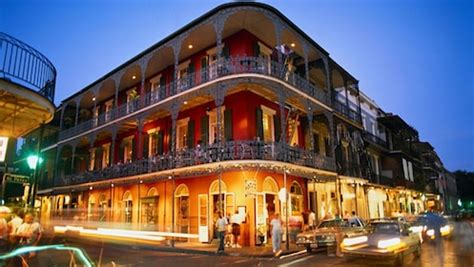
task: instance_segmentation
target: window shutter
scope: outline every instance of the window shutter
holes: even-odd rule
[[[320,153],[319,142],[319,135],[316,133],[314,133],[313,136],[314,142],[313,146],[314,152],[319,154]],[[325,152],[328,153],[328,151]],[[326,139],[325,140],[326,142]]]
[[[113,164],[112,160],[112,156],[114,152],[112,149],[113,148],[111,144],[109,147],[109,165],[107,166],[112,166]]]
[[[281,117],[277,115],[275,115],[273,116],[274,124],[274,130],[275,142],[280,142],[281,134]]]
[[[330,142],[329,138],[325,137],[327,138],[324,138],[324,142],[326,154],[326,156],[332,156],[332,154]]]
[[[157,138],[157,152],[159,155],[163,154],[163,130],[159,130],[161,131],[158,131]]]
[[[209,116],[207,115],[205,115],[201,117],[201,125],[200,123],[201,130],[201,140],[203,145],[208,145],[209,141]]]
[[[226,109],[224,112],[224,137],[226,141],[233,139],[233,134],[232,115],[232,110],[230,109]]]
[[[160,78],[160,90],[159,95],[160,99],[164,99],[166,96],[166,82],[164,77],[163,74]]]
[[[230,54],[230,49],[228,45],[226,44],[224,44],[224,46],[222,50],[222,57],[227,58],[229,58]]]
[[[135,159],[136,153],[135,148],[136,150],[135,137],[134,137],[130,140],[132,140],[131,143],[131,148],[132,152],[131,159],[133,162]]]
[[[147,134],[142,134],[143,142],[143,158],[148,158],[149,156],[149,135]]]
[[[187,135],[187,145],[188,149],[193,148],[194,146],[194,136],[195,124],[194,120],[189,120],[188,124]]]
[[[263,140],[263,113],[262,109],[257,107],[256,110],[256,136],[260,138],[260,140]]]
[[[120,143],[119,150],[119,155],[118,155],[119,157],[118,158],[119,162],[124,163],[124,152],[125,154],[124,145],[124,141],[123,139]]]
[[[300,129],[302,130],[304,142],[304,146],[305,148],[309,148],[310,146],[310,138],[308,128],[308,118],[306,117],[301,117],[300,120]]]
[[[201,58],[201,78],[202,82],[203,82],[207,81],[208,73],[207,74],[208,66],[208,60],[207,56],[205,56]]]
[[[96,156],[95,161],[95,169],[99,170],[102,169],[102,163],[103,151],[102,147],[97,147],[95,153],[96,153],[95,158]]]
[[[194,75],[195,69],[194,64],[192,61],[188,66],[187,72],[187,76],[189,88],[193,86],[194,82]]]
[[[253,46],[253,48],[254,56],[257,57],[260,55],[260,47],[258,43],[259,42],[255,42]]]

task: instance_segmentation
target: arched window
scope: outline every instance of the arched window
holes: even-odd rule
[[[108,201],[105,194],[100,194],[99,199],[98,205],[99,209],[99,221],[105,221],[107,212]]]
[[[290,195],[291,213],[293,216],[300,215],[302,215],[301,214],[303,210],[303,194],[302,189],[298,182],[294,181],[292,182],[290,189]]]
[[[158,196],[158,192],[156,188],[154,187],[153,187],[149,189],[147,193],[147,197],[151,197]]]
[[[181,184],[176,188],[175,193],[175,209],[178,227],[178,231],[181,232],[188,232],[187,227],[188,227],[189,207],[189,191],[188,187],[184,184]]]
[[[272,177],[269,176],[265,178],[263,183],[263,187],[262,191],[266,193],[273,193],[278,194],[279,191],[278,186],[276,182]]]
[[[126,191],[123,195],[122,199],[123,203],[124,213],[124,222],[129,223],[133,222],[132,221],[133,204],[132,195],[130,191]]]

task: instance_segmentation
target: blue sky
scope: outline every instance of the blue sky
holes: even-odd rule
[[[386,111],[399,114],[419,131],[421,139],[428,141],[432,144],[449,170],[462,169],[474,170],[474,1],[404,0],[365,0],[283,1],[263,1],[277,8],[331,54],[333,58],[360,81],[360,88]],[[89,84],[124,62],[186,24],[224,1],[203,1],[197,0],[179,1],[128,1],[94,0],[42,1],[0,0],[0,30],[30,44],[48,57],[58,70],[56,103]]]

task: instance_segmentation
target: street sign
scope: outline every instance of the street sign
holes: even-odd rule
[[[30,177],[28,176],[11,174],[5,173],[3,179],[7,182],[21,184],[25,184],[29,183]]]
[[[9,137],[0,137],[0,162],[4,162],[5,160],[7,150],[8,138]]]

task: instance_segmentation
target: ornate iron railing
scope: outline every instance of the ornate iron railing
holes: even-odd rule
[[[347,107],[344,103],[342,103],[337,100],[335,100],[333,105],[336,111],[340,113],[352,121],[357,123],[360,124],[361,124],[361,120],[360,115],[359,113]]]
[[[217,144],[178,151],[174,154],[168,153],[147,158],[123,164],[117,164],[100,170],[88,171],[64,176],[64,179],[56,179],[56,186],[70,185],[103,180],[114,178],[144,174],[184,167],[193,166],[215,162],[242,160],[266,160],[288,162],[293,164],[327,170],[335,171],[335,162],[333,158],[323,156],[316,153],[299,148],[280,143],[257,141],[229,141],[222,144]]]
[[[385,148],[388,148],[388,145],[386,141],[377,136],[372,134],[372,133],[365,131],[363,133],[363,137],[364,139],[381,146]]]
[[[111,120],[117,119],[140,110],[151,105],[159,102],[180,92],[184,92],[196,86],[225,76],[238,74],[253,73],[265,75],[273,77],[283,81],[293,86],[297,89],[311,96],[328,105],[329,101],[328,94],[323,90],[297,74],[287,71],[284,65],[261,57],[249,57],[235,56],[237,57],[222,58],[219,61],[208,67],[175,80],[144,95],[144,101],[141,96],[130,103],[123,104],[114,108],[107,113],[102,113],[96,118],[81,123],[74,127],[61,131],[59,137],[60,140],[68,138],[103,124]]]
[[[0,79],[7,79],[13,82],[24,86],[37,92],[52,102],[54,102],[55,87],[56,79],[56,71],[54,66],[46,57],[30,46],[4,33],[0,32]]]

